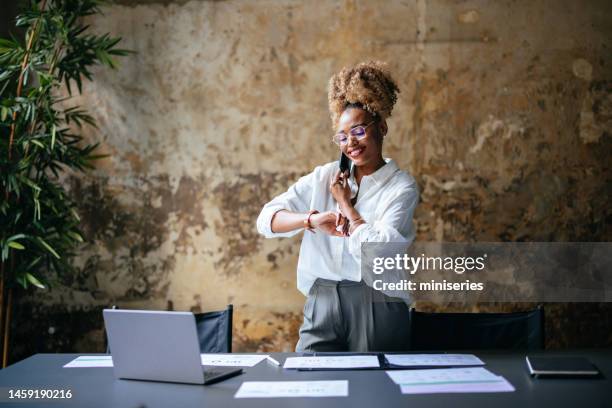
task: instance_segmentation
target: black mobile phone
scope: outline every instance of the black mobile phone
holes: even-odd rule
[[[340,172],[343,173],[346,171],[348,171],[350,168],[350,160],[342,151],[341,154],[339,166]]]

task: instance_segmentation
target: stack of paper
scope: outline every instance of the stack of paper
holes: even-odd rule
[[[473,354],[385,354],[385,357],[389,364],[404,367],[434,367],[475,366],[484,365],[485,363]]]
[[[350,355],[346,356],[321,356],[299,357],[290,357],[285,360],[284,368],[291,369],[347,369],[370,368],[376,368],[380,367],[378,357],[375,355]]]
[[[286,397],[344,397],[348,396],[348,380],[333,380],[329,381],[249,381],[242,384],[235,395],[235,398],[263,398]]]
[[[481,367],[474,368],[433,369],[415,370],[405,370],[387,371],[387,373],[394,382],[399,385],[403,394],[448,393],[504,392],[514,391],[514,388],[504,377],[496,375]]]

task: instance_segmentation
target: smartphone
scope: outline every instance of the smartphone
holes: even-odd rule
[[[346,171],[350,172],[350,160],[342,151],[340,155],[339,165],[339,169],[342,175]],[[345,225],[337,225],[336,227],[336,231],[341,232],[347,227],[347,223],[343,224]],[[336,204],[336,212],[341,213],[340,209],[339,204]]]
[[[340,172],[343,173],[346,171],[348,171],[350,168],[350,160],[342,151],[341,154],[339,166]]]

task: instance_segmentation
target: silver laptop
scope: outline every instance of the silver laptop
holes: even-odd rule
[[[194,313],[186,312],[152,311],[105,309],[103,313],[108,339],[113,361],[114,373],[116,378],[200,384],[210,384],[242,373],[242,370],[234,367],[216,367],[204,368],[201,363],[200,352]]]

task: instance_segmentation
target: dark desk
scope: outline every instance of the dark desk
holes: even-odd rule
[[[63,365],[78,356],[77,354],[37,354],[0,371],[0,388],[2,395],[0,406],[30,407],[62,407],[67,406],[92,407],[224,407],[275,407],[286,406],[297,407],[314,406],[318,408],[331,407],[445,407],[536,407],[542,408],[581,407],[612,407],[612,349],[565,352],[546,352],[547,355],[559,354],[587,356],[603,372],[603,379],[533,379],[527,374],[524,354],[476,353],[486,364],[486,368],[497,374],[502,375],[514,385],[517,391],[509,393],[402,395],[399,388],[389,378],[384,371],[339,371],[299,372],[278,367],[264,361],[251,368],[245,368],[245,374],[210,386],[174,384],[115,379],[111,368],[81,368],[63,369]],[[242,381],[289,380],[329,380],[346,378],[349,382],[349,397],[315,398],[235,399],[233,397]],[[48,400],[7,402],[8,388],[35,389],[71,389],[73,396],[71,400]],[[287,356],[295,353],[270,353],[282,364]]]

